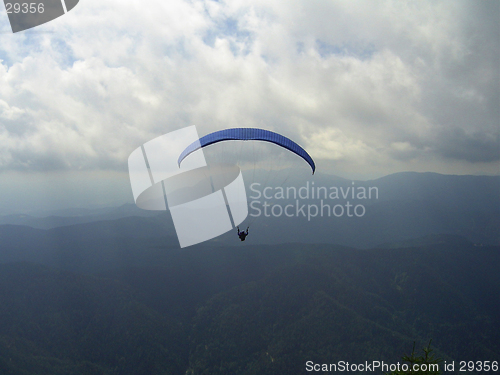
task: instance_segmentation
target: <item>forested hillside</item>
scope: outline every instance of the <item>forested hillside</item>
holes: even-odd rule
[[[496,247],[478,247],[456,237],[437,236],[420,240],[418,246],[403,244],[363,250],[327,245],[289,244],[285,245],[205,248],[149,253],[148,261],[138,265],[131,261],[106,270],[95,268],[95,272],[73,273],[31,263],[7,263],[0,265],[0,367],[3,374],[177,374],[187,372],[193,374],[305,374],[305,362],[382,360],[396,363],[415,341],[422,347],[432,338],[436,353],[448,360],[462,360],[467,358],[498,359],[500,355],[499,337],[500,313],[496,296],[500,295],[500,249]]]

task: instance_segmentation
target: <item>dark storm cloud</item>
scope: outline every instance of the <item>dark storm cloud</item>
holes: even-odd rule
[[[462,128],[452,128],[440,132],[436,147],[436,152],[447,158],[467,161],[472,163],[481,162],[496,162],[500,161],[500,149],[499,134],[488,134],[484,132],[478,132],[471,134],[467,134]]]

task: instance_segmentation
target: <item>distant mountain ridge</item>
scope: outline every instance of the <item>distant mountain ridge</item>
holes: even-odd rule
[[[256,206],[262,210],[260,217],[253,217],[257,211],[252,208],[253,199],[249,199],[249,215],[241,227],[249,225],[251,234],[245,243],[285,243],[294,242],[317,243],[332,243],[361,248],[368,248],[395,241],[404,241],[429,235],[449,234],[463,236],[472,243],[483,244],[500,244],[500,176],[455,176],[426,173],[404,172],[369,181],[351,181],[334,176],[317,174],[312,176],[290,174],[287,179],[287,187],[295,187],[295,190],[320,187],[344,189],[376,187],[378,191],[378,199],[353,199],[350,193],[346,198],[320,200],[316,198],[302,199],[267,199],[261,196]],[[92,238],[93,234],[86,223],[100,223],[95,229],[115,226],[115,230],[143,236],[138,232],[147,233],[153,236],[177,236],[169,212],[140,210],[134,205],[128,204],[120,207],[94,211],[89,215],[79,210],[68,212],[79,216],[54,216],[39,218],[23,215],[0,216],[0,223],[29,226],[34,228],[49,229],[69,227],[67,237],[71,233],[77,238]],[[335,217],[332,213],[307,217],[308,205],[315,206],[319,210],[324,203],[332,207],[339,205],[345,208],[348,203],[353,206],[362,204],[365,215],[348,217],[346,209],[343,216]],[[213,239],[213,243],[234,244],[235,236],[233,231]],[[282,212],[287,205],[291,205],[292,217],[288,217]],[[274,204],[280,206],[275,212],[282,213],[276,218],[271,209]],[[263,209],[264,200],[270,206],[267,218]],[[254,198],[257,194],[247,186],[247,195]],[[257,173],[255,180],[269,182]],[[5,236],[0,236],[0,245],[11,246],[3,241]],[[258,187],[263,195],[263,182]]]
[[[449,175],[445,175],[431,172],[420,173],[414,172],[399,172],[366,183],[372,183],[385,193],[380,196],[380,200],[396,200],[413,198],[414,200],[427,201],[437,201],[442,205],[462,211],[493,211],[500,212],[500,176]]]
[[[62,210],[50,211],[38,211],[31,214],[13,214],[0,216],[0,225],[10,224],[17,225],[23,225],[41,229],[50,229],[63,226],[67,226],[92,222],[114,220],[126,217],[136,216],[143,217],[153,217],[163,213],[156,211],[148,211],[139,209],[135,204],[125,204],[118,207],[110,207],[99,209],[89,209],[77,208]]]

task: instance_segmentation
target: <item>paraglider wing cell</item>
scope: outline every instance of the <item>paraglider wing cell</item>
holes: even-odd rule
[[[191,144],[183,150],[178,159],[179,166],[184,159],[190,154],[199,149],[221,141],[236,140],[253,140],[266,141],[280,146],[296,154],[305,160],[310,166],[314,175],[315,169],[315,163],[311,157],[303,148],[293,141],[286,137],[274,132],[262,129],[252,128],[231,128],[211,133],[201,138],[197,141]]]

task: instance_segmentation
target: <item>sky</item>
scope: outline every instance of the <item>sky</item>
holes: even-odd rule
[[[364,180],[404,171],[433,172],[445,174],[500,175],[500,26],[500,1],[389,1],[257,0],[249,1],[177,0],[140,2],[133,0],[82,0],[72,11],[46,24],[13,35],[4,7],[0,12],[0,213],[78,206],[99,206],[133,202],[127,171],[127,158],[134,149],[157,136],[195,124],[200,136],[229,127],[257,127],[279,132],[303,146],[316,161],[317,172]],[[261,153],[259,163],[273,163],[272,154]]]

